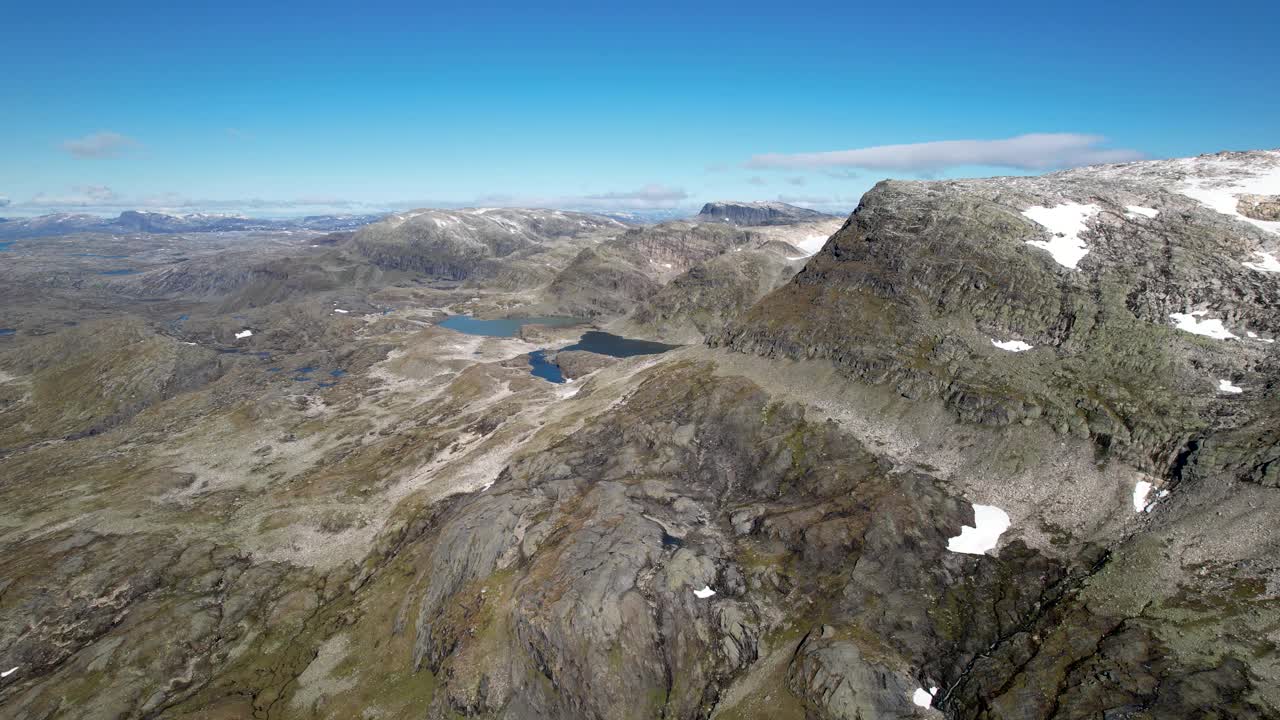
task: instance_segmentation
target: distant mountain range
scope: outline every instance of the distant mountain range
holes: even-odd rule
[[[254,218],[241,215],[200,213],[177,215],[168,213],[128,210],[114,218],[85,213],[58,213],[26,218],[0,218],[0,239],[9,240],[90,232],[115,233],[148,233],[153,234],[210,232],[307,230],[325,232],[352,230],[371,224],[394,214],[318,215],[281,219]],[[744,226],[785,225],[823,219],[831,216],[820,212],[780,202],[750,202],[720,201],[705,204],[694,220],[701,222],[720,222]],[[689,209],[648,209],[596,213],[597,217],[609,218],[630,225],[647,225],[691,217]]]
[[[9,239],[61,235],[83,232],[132,233],[157,233],[312,230],[325,232],[355,229],[379,220],[383,215],[322,215],[283,219],[266,219],[241,216],[203,213],[182,215],[140,211],[125,211],[115,218],[79,213],[60,213],[28,218],[14,218],[0,221],[0,237]]]

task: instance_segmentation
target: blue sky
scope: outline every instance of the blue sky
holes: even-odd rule
[[[225,4],[200,9],[173,3],[14,4],[0,26],[0,215],[87,209],[104,213],[135,206],[189,210],[233,210],[265,215],[340,210],[367,211],[424,205],[527,204],[604,208],[692,206],[711,199],[779,199],[846,211],[869,186],[882,177],[950,177],[1024,172],[1103,159],[1162,157],[1280,145],[1280,96],[1269,87],[1280,72],[1280,2],[1189,3],[1200,7],[1085,1],[1051,7],[1022,3],[811,4],[638,3],[626,9],[599,3],[441,4]],[[894,149],[876,147],[952,141],[981,142]]]

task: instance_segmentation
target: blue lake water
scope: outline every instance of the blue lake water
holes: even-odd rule
[[[335,386],[339,383],[335,382],[319,382],[316,387],[326,388]]]
[[[101,271],[97,274],[105,276],[119,276],[135,274],[139,272],[137,269],[123,268],[125,269],[117,269]]]
[[[16,329],[8,328],[0,328],[0,336],[8,336],[16,334]]]
[[[561,351],[582,350],[618,358],[665,353],[680,346],[650,341],[628,338],[601,331],[588,331],[582,335],[578,342],[565,348]]]
[[[330,371],[329,375],[335,378],[339,378],[345,375],[347,371],[340,369],[337,369]]]
[[[522,317],[484,320],[465,315],[453,315],[440,322],[439,326],[467,334],[494,337],[514,337],[522,325],[532,324],[554,327],[565,327],[582,324],[580,319],[564,317]]]
[[[10,248],[14,241],[5,241],[0,243],[0,251],[6,251]]]
[[[555,327],[567,327],[583,324],[583,320],[566,317],[521,317],[491,320],[481,320],[465,315],[452,315],[438,325],[466,334],[496,337],[514,337],[522,325],[533,324]],[[578,341],[562,350],[580,350],[620,358],[664,353],[680,346],[629,338],[605,332],[592,330],[582,334]],[[546,349],[540,349],[529,353],[531,374],[554,383],[564,383],[565,379],[559,367],[546,359]]]
[[[539,349],[529,353],[529,360],[531,368],[531,374],[554,383],[564,383],[565,379],[559,367],[546,359],[546,350]]]
[[[315,370],[314,366],[305,366],[303,367],[296,368],[296,372],[303,374],[311,373]]]

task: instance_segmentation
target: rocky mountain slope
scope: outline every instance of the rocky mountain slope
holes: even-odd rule
[[[616,329],[648,337],[685,342],[700,342],[706,332],[720,329],[731,316],[791,277],[799,261],[817,251],[826,238],[839,227],[839,220],[829,220],[784,226],[737,227],[720,223],[676,221],[633,229],[580,252],[541,292],[542,311],[607,321],[627,317]]]
[[[500,256],[475,219],[457,242],[524,274],[538,262],[560,263],[530,290],[470,274],[463,287],[432,277],[460,255],[452,243],[435,261],[430,240],[372,245],[404,259],[341,286],[304,283],[246,310],[224,311],[225,296],[131,300],[111,284],[56,285],[59,301],[94,316],[74,327],[15,311],[19,331],[0,340],[0,716],[8,717],[645,719],[1090,718],[1280,718],[1280,455],[1276,308],[1280,306],[1280,230],[1267,209],[1280,192],[1280,152],[1258,152],[1082,169],[1035,178],[880,183],[833,235],[800,226],[767,229],[680,223],[623,232],[550,230]],[[445,313],[481,306],[529,315],[558,300],[655,333],[709,340],[660,355],[613,359],[565,351],[565,384],[531,375],[530,353],[568,347],[582,329],[541,326],[507,338],[462,334],[437,325]],[[315,267],[361,267],[360,236],[330,246],[281,248]],[[50,274],[49,264],[23,255],[7,273]]]
[[[394,214],[357,232],[351,241],[352,247],[379,267],[418,272],[429,276],[461,280],[480,272],[488,263],[510,257],[524,251],[541,249],[557,240],[593,238],[618,232],[626,226],[608,217],[554,210],[534,210],[494,208],[455,210],[417,210]]]
[[[744,226],[759,226],[784,225],[828,219],[829,215],[810,209],[775,201],[744,202],[740,201],[718,201],[706,203],[694,220],[698,222],[722,222]]]

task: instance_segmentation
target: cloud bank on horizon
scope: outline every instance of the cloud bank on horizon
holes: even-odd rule
[[[955,140],[874,146],[859,149],[802,153],[771,153],[753,156],[746,164],[747,168],[801,170],[848,168],[896,172],[928,173],[963,167],[992,167],[1028,171],[1041,171],[1097,164],[1126,162],[1143,159],[1145,155],[1137,150],[1100,147],[1107,141],[1103,136],[1075,133],[1035,133],[997,140]]]
[[[246,212],[281,214],[344,212],[381,212],[423,207],[503,206],[510,207],[552,207],[583,210],[670,210],[696,205],[699,199],[682,188],[652,182],[632,190],[563,195],[528,195],[494,194],[460,200],[360,201],[325,194],[278,200],[255,198],[210,200],[196,200],[175,192],[137,197],[118,193],[103,185],[76,185],[70,193],[41,192],[24,201],[0,200],[0,205],[28,212],[56,212],[70,210],[101,213],[129,209],[149,209],[161,211]],[[1104,147],[1104,136],[1076,133],[1035,133],[997,140],[955,140],[875,146],[849,150],[801,153],[767,153],[753,156],[743,167],[758,170],[780,170],[860,177],[853,169],[923,175],[967,167],[990,167],[1029,172],[1144,159],[1147,155],[1136,150]],[[65,141],[62,147],[77,158],[110,158],[141,145],[138,141],[119,133],[104,131]],[[817,208],[856,204],[856,197],[783,194],[771,199]],[[792,174],[777,181],[795,188],[807,185],[806,177]],[[746,185],[762,187],[773,183],[758,174],[745,179]]]

